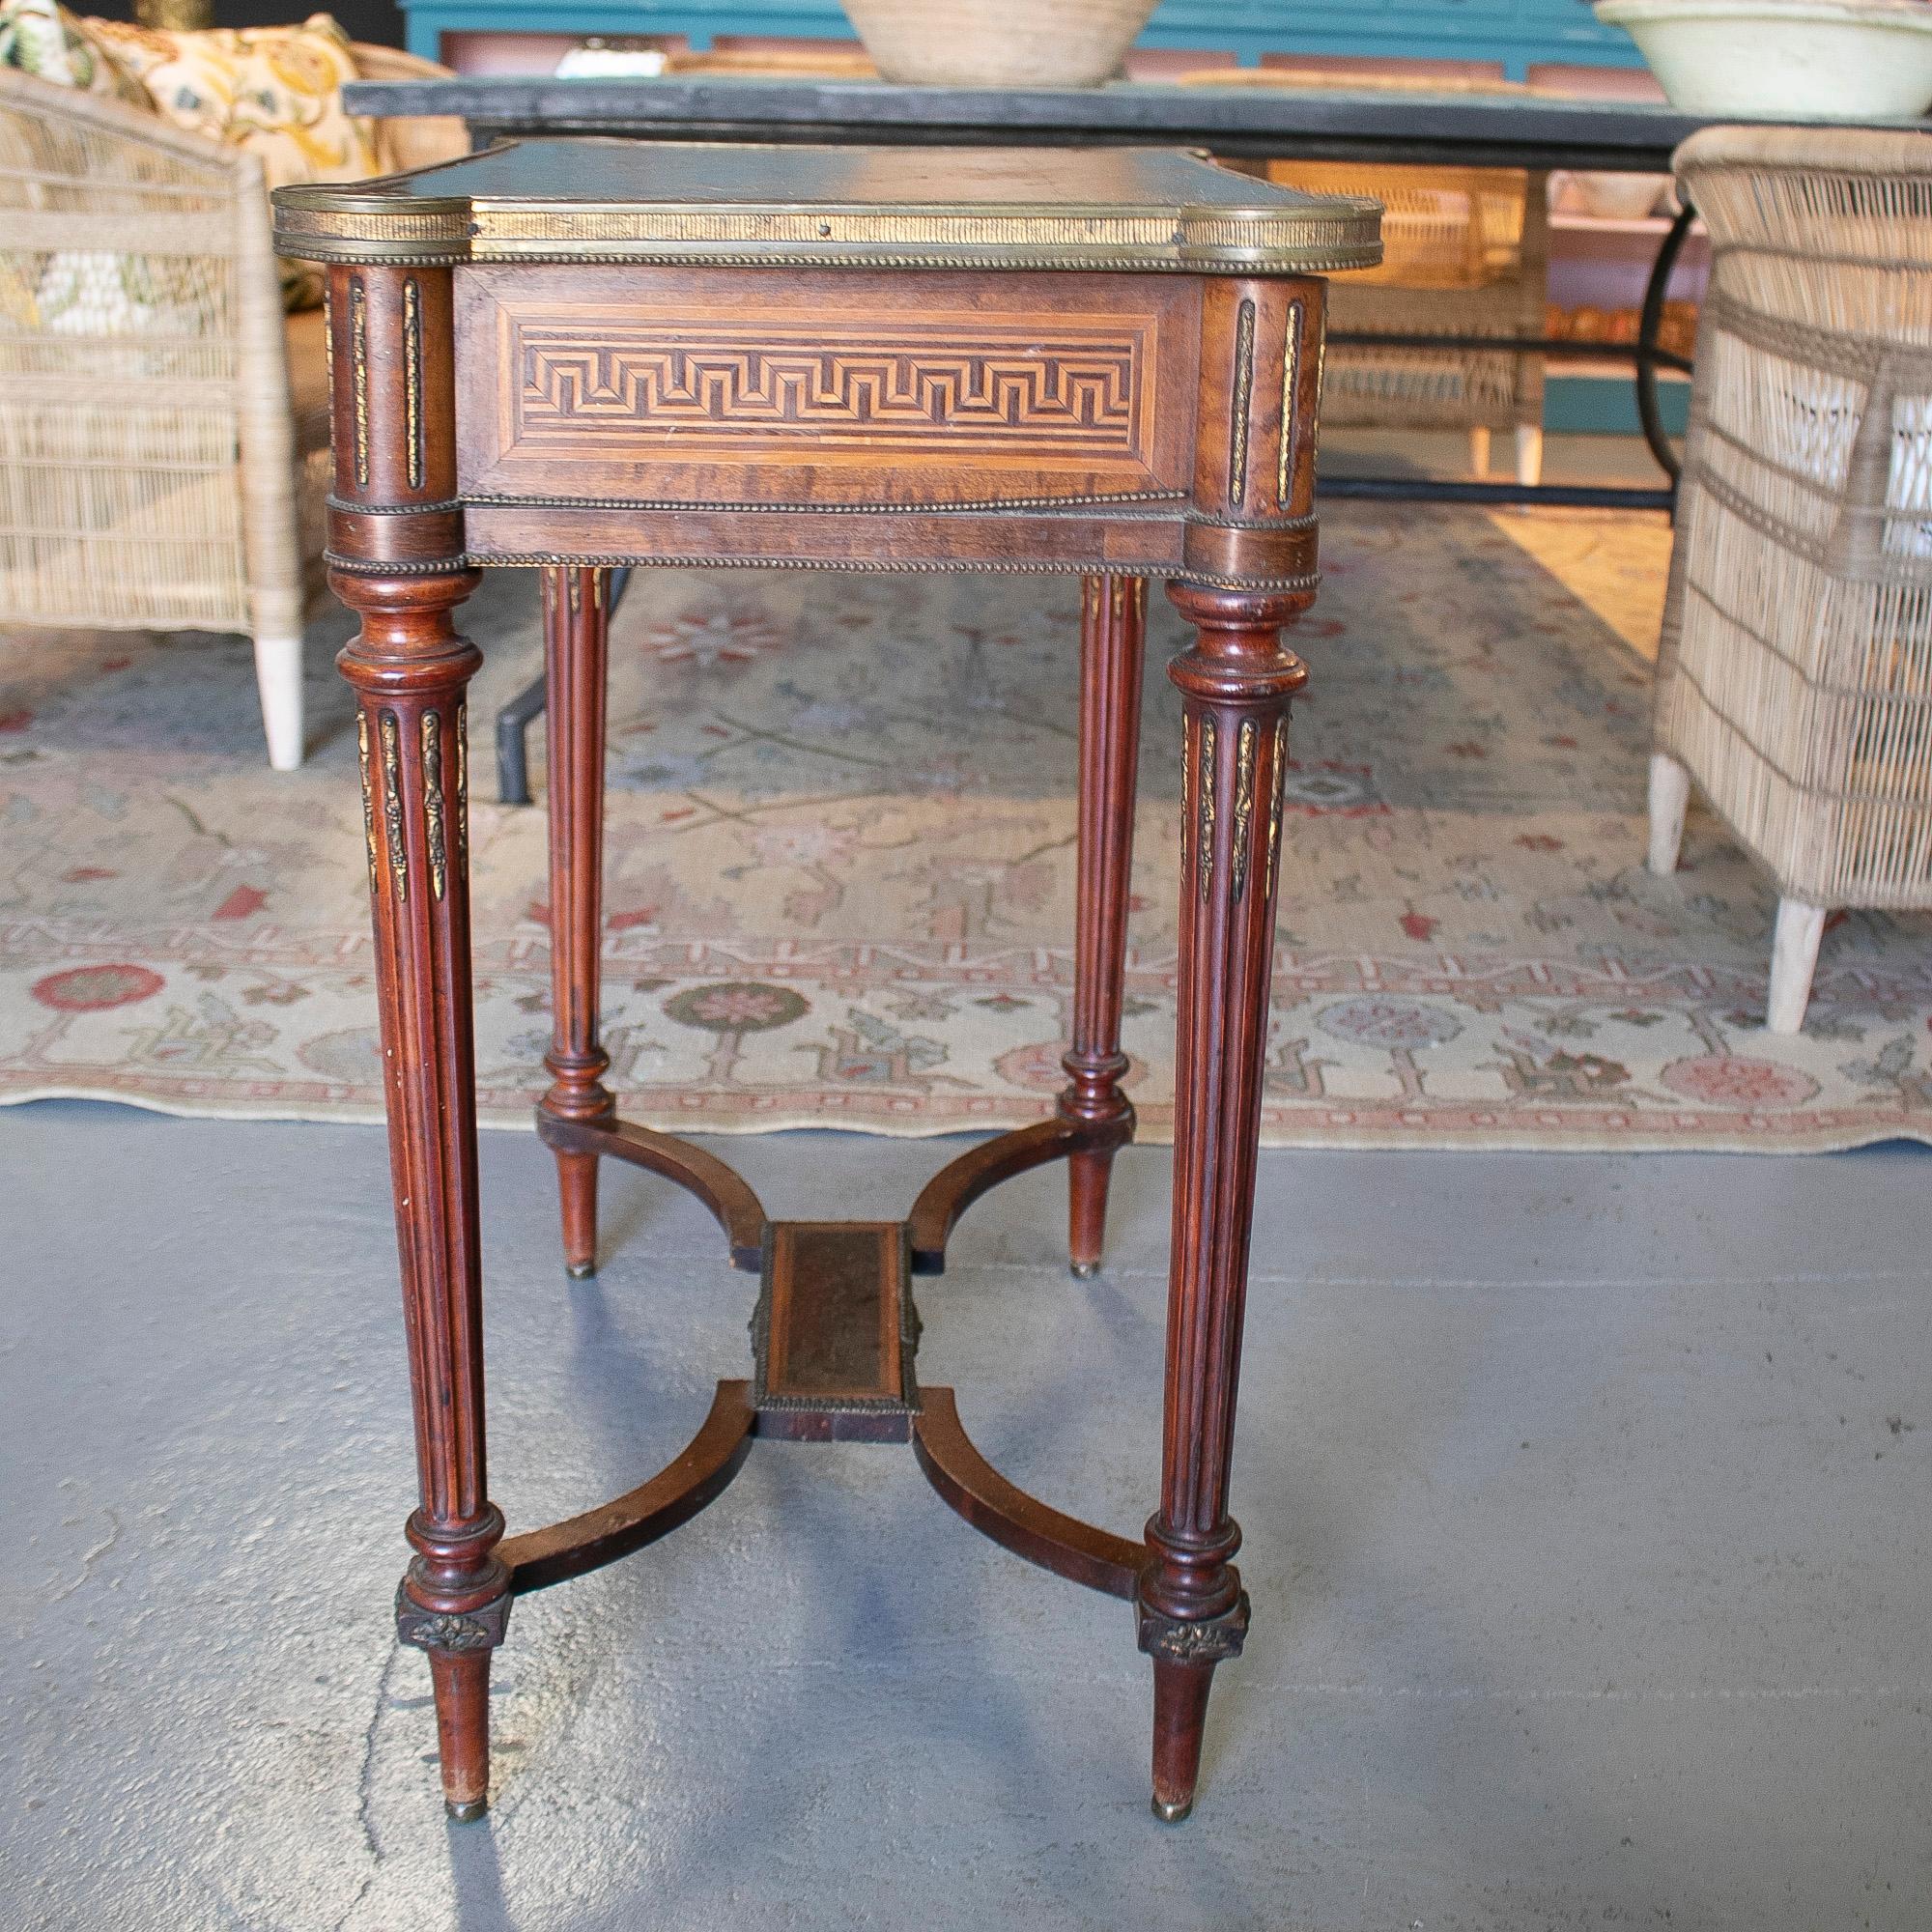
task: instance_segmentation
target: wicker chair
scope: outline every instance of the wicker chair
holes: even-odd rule
[[[1545,177],[1510,170],[1439,167],[1367,168],[1353,163],[1269,161],[1268,178],[1318,192],[1366,193],[1383,201],[1384,260],[1380,268],[1337,280],[1330,292],[1330,327],[1338,332],[1533,337],[1543,333],[1548,277],[1548,220]],[[1489,472],[1492,430],[1513,431],[1518,480],[1532,486],[1540,480],[1543,455],[1544,358],[1532,352],[1352,345],[1329,349],[1323,393],[1322,422],[1338,427],[1463,429],[1469,437],[1471,469],[1479,478]]]
[[[270,765],[295,768],[303,756],[302,627],[321,542],[328,428],[327,358],[321,311],[284,317],[261,165],[248,152],[213,143],[115,99],[70,91],[0,69],[0,622],[56,628],[237,631],[252,636]],[[399,165],[464,151],[459,130],[404,128],[384,159]],[[47,320],[49,272],[71,279],[60,314]]]
[[[1768,1006],[1770,1031],[1790,1034],[1802,1026],[1828,908],[1932,908],[1932,136],[1855,130],[1718,128],[1693,135],[1675,156],[1677,176],[1710,230],[1715,264],[1699,334],[1687,457],[1660,661],[1650,792],[1650,868],[1674,869],[1692,780],[1745,848],[1771,872],[1779,894]]]

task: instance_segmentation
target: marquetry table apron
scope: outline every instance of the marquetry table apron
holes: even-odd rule
[[[702,149],[543,141],[385,182],[277,194],[277,247],[328,265],[333,428],[329,581],[362,621],[339,662],[354,690],[420,1491],[397,1608],[399,1634],[430,1658],[446,1804],[470,1818],[488,1802],[488,1672],[514,1598],[619,1559],[685,1521],[724,1491],[754,1439],[908,1441],[935,1489],[965,1520],[1023,1558],[1129,1603],[1154,1676],[1153,1808],[1174,1821],[1192,1805],[1211,1672],[1239,1652],[1249,1620],[1228,1495],[1277,887],[1289,703],[1306,672],[1280,634],[1315,592],[1312,496],[1325,271],[1378,259],[1375,205],[1297,196],[1175,154]],[[664,561],[860,569],[1061,571],[1083,575],[1075,989],[1066,1086],[1053,1120],[984,1142],[944,1168],[898,1222],[773,1221],[741,1178],[709,1153],[620,1118],[597,1018],[609,571]],[[480,660],[451,616],[490,563],[540,568],[547,673],[554,1034],[537,1127],[557,1159],[567,1271],[593,1271],[600,1161],[628,1160],[692,1190],[717,1216],[736,1265],[761,1274],[750,1378],[725,1380],[688,1449],[640,1487],[571,1520],[508,1537],[486,1482],[467,836],[465,690]],[[1184,715],[1174,1201],[1159,1504],[1137,1540],[1082,1523],[1018,1490],[978,1454],[949,1388],[919,1385],[913,1277],[940,1274],[954,1223],[986,1188],[1047,1160],[1067,1159],[1073,1272],[1099,1267],[1111,1159],[1133,1133],[1121,1019],[1147,579],[1161,578],[1197,639],[1169,668]]]

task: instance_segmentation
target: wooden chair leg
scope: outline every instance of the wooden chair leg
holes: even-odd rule
[[[1479,481],[1486,479],[1490,472],[1492,457],[1492,432],[1487,426],[1474,426],[1468,430],[1469,466],[1472,478]]]
[[[613,1118],[615,1101],[601,1080],[611,1063],[599,1040],[602,869],[608,637],[607,572],[595,568],[549,567],[542,571],[547,686],[548,807],[554,1031],[546,1065],[554,1080],[540,1110],[566,1122]],[[575,1279],[595,1273],[599,1156],[593,1153],[556,1151],[566,1273]]]
[[[1542,479],[1544,453],[1544,430],[1539,424],[1520,424],[1515,430],[1516,459],[1516,477],[1519,484],[1526,488],[1538,487]]]
[[[1648,869],[1658,876],[1669,876],[1677,867],[1692,779],[1687,767],[1666,753],[1653,753],[1649,769],[1648,811],[1649,815]]]
[[[263,633],[253,639],[254,664],[270,765],[276,771],[292,771],[300,767],[304,754],[303,639],[299,631],[284,635]]]
[[[1146,603],[1145,580],[1089,578],[1084,582],[1079,726],[1079,834],[1076,896],[1076,954],[1072,1040],[1063,1063],[1070,1081],[1060,1099],[1060,1113],[1070,1122],[1097,1124],[1131,1119],[1132,1109],[1120,1085],[1130,1064],[1121,1047],[1121,1020],[1141,713]],[[1100,1266],[1114,1145],[1077,1151],[1069,1157],[1069,1263],[1076,1277],[1092,1277]]]
[[[1184,1819],[1194,1799],[1212,1668],[1240,1651],[1249,1619],[1234,1557],[1240,1540],[1228,1498],[1266,1037],[1289,700],[1307,675],[1278,631],[1308,600],[1242,594],[1180,583],[1168,593],[1198,630],[1198,643],[1168,668],[1183,697],[1185,755],[1176,1079],[1175,1160],[1161,1504],[1146,1529],[1151,1561],[1140,1584],[1140,1644],[1154,1660],[1153,1807],[1164,1820]]]
[[[1785,897],[1779,903],[1776,922],[1767,1010],[1767,1030],[1774,1034],[1788,1036],[1801,1033],[1808,1004],[1827,910]]]

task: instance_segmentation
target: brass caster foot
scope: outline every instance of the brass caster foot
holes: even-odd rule
[[[572,1280],[582,1280],[594,1278],[598,1269],[593,1260],[581,1263],[567,1263],[565,1269],[567,1277]]]
[[[462,1803],[445,1799],[445,1809],[448,1820],[455,1823],[469,1823],[480,1819],[487,1813],[487,1799],[481,1798]]]
[[[1095,1278],[1100,1272],[1101,1263],[1096,1260],[1092,1262],[1084,1262],[1074,1261],[1069,1263],[1070,1272],[1074,1278],[1081,1280],[1090,1280]]]
[[[1151,1801],[1151,1808],[1154,1815],[1165,1824],[1179,1824],[1187,1819],[1193,1807],[1193,1799],[1165,1804],[1156,1795]]]

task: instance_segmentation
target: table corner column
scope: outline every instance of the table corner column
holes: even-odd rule
[[[1183,704],[1182,830],[1172,1219],[1161,1500],[1146,1530],[1149,1560],[1138,1586],[1139,1638],[1154,1668],[1153,1810],[1170,1823],[1186,1818],[1194,1802],[1212,1671],[1242,1650],[1250,1610],[1234,1560],[1241,1536],[1228,1506],[1268,1017],[1290,701],[1308,674],[1280,633],[1314,601],[1315,533],[1312,501],[1323,286],[1318,280],[1223,276],[1205,285],[1195,497],[1186,534],[1186,569],[1167,592],[1197,637],[1168,667]]]
[[[510,1607],[510,1575],[496,1551],[505,1524],[486,1493],[481,1294],[468,860],[466,690],[482,655],[454,626],[453,611],[478,581],[467,558],[456,479],[452,277],[448,268],[382,263],[330,266],[328,283],[334,482],[329,501],[328,582],[361,622],[337,663],[355,692],[387,1115],[420,1493],[405,1531],[415,1552],[397,1593],[398,1637],[429,1653],[447,1809],[458,1820],[479,1816],[488,1802],[488,1667]]]

